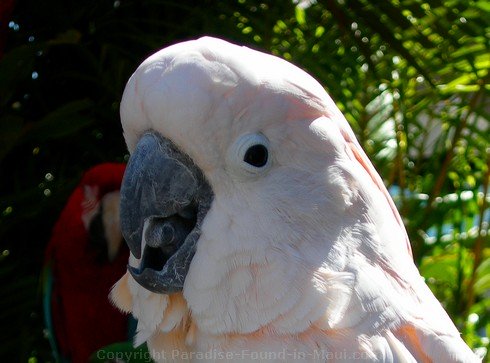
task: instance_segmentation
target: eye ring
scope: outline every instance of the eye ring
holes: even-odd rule
[[[271,166],[271,154],[270,143],[267,137],[261,133],[255,134],[245,134],[238,138],[229,149],[227,160],[228,167],[236,176],[252,176],[260,174],[266,171]]]

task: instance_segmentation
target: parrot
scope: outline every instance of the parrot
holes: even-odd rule
[[[147,343],[153,360],[160,362],[268,361],[273,362],[357,362],[477,362],[481,359],[466,345],[452,321],[425,283],[415,265],[404,224],[382,180],[358,142],[347,121],[320,83],[300,68],[279,57],[212,37],[204,37],[172,44],[145,59],[128,80],[119,106],[123,132],[130,156],[121,187],[121,229],[130,251],[127,271],[114,286],[109,297],[124,312],[131,313],[138,321],[134,345]]]
[[[45,255],[43,303],[45,312],[45,320],[50,342],[57,361],[69,361],[75,363],[87,363],[90,355],[98,349],[111,343],[128,340],[128,318],[112,305],[107,297],[112,286],[125,271],[129,252],[123,241],[120,225],[119,215],[120,187],[126,164],[116,163],[101,163],[86,171],[79,184],[72,193],[53,228],[52,235],[45,251]]]

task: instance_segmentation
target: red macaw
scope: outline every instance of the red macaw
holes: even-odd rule
[[[90,355],[98,349],[111,343],[127,340],[128,331],[127,326],[128,318],[113,307],[108,298],[111,286],[126,269],[128,252],[124,245],[119,222],[119,190],[126,165],[115,163],[105,163],[94,167],[86,172],[77,188],[73,192],[54,227],[46,253],[45,285],[45,301],[46,321],[57,360],[86,363]]]

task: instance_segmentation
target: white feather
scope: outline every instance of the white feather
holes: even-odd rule
[[[128,147],[131,152],[144,131],[153,130],[170,139],[189,156],[203,172],[214,192],[214,200],[202,226],[202,233],[185,282],[183,294],[171,296],[168,305],[161,297],[147,291],[130,279],[127,284],[131,294],[133,314],[140,319],[138,342],[147,339],[156,361],[182,361],[184,356],[162,358],[162,352],[181,352],[190,361],[219,361],[216,356],[205,357],[197,355],[205,352],[230,353],[235,361],[257,361],[243,352],[271,354],[267,361],[349,361],[394,362],[433,361],[456,362],[477,362],[477,358],[464,343],[447,315],[422,280],[412,261],[408,239],[400,217],[380,178],[357,142],[347,122],[320,84],[300,69],[281,59],[212,38],[204,38],[163,49],[145,60],[128,82],[121,105],[121,118]],[[240,157],[242,141],[264,136],[269,147],[270,161],[266,168],[243,177]],[[133,256],[132,266],[138,266]]]

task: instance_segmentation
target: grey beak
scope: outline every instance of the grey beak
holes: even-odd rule
[[[151,132],[144,135],[139,141],[129,161],[123,180],[121,191],[121,222],[122,232],[132,254],[141,261],[140,267],[128,266],[128,270],[139,284],[151,291],[158,293],[169,293],[181,291],[201,232],[201,225],[212,201],[213,194],[200,169],[170,141],[155,132]]]

